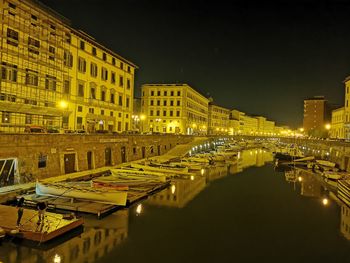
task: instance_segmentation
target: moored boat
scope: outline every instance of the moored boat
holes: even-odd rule
[[[127,201],[127,192],[107,189],[97,189],[92,187],[80,186],[75,186],[71,184],[57,183],[44,183],[36,182],[36,195],[42,195],[53,196],[71,198],[81,199],[106,203],[116,205],[125,206]]]

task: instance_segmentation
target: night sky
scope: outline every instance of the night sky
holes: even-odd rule
[[[302,126],[303,100],[314,95],[324,95],[329,102],[343,105],[344,95],[343,81],[350,73],[350,2],[345,0],[325,1],[293,1],[289,0],[271,1],[188,1],[123,0],[119,1],[95,0],[40,0],[45,4],[71,20],[73,27],[83,30],[107,47],[139,66],[135,81],[136,96],[140,96],[140,86],[145,83],[187,83],[206,96],[212,96],[217,104],[225,107],[237,109],[252,115],[261,115],[276,121],[278,125],[288,125],[295,128]]]

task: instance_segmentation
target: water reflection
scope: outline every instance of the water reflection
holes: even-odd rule
[[[245,150],[241,152],[238,156],[237,162],[230,165],[229,168],[229,173],[231,174],[235,174],[241,172],[245,169],[252,166],[260,167],[265,165],[268,162],[272,162],[273,160],[273,156],[271,152],[265,150],[259,149],[254,149],[250,150]]]
[[[350,208],[342,201],[337,197],[336,181],[330,181],[332,180],[325,181],[319,174],[311,173],[310,171],[306,171],[297,169],[296,170],[292,169],[292,170],[284,172],[286,182],[293,183],[294,190],[298,190],[300,184],[300,195],[305,197],[318,198],[319,202],[325,207],[330,206],[332,201],[339,206],[340,210],[340,233],[348,240],[350,240]]]
[[[84,232],[66,242],[50,248],[45,245],[30,247],[22,245],[18,246],[11,242],[3,244],[2,252],[0,255],[0,262],[19,262],[23,263],[52,262],[60,263],[67,262],[94,262],[98,259],[104,256],[114,249],[126,239],[128,235],[128,223],[129,211],[125,209],[110,215],[102,220],[98,220],[94,218],[84,218]],[[4,253],[4,246],[6,249],[6,253]]]

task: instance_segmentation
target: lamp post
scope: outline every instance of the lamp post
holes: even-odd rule
[[[144,129],[143,128],[144,123],[143,122],[146,118],[147,117],[143,114],[141,114],[140,117],[140,124],[141,128],[140,126],[140,131],[142,134]]]
[[[63,129],[64,127],[64,117],[69,117],[65,115],[67,115],[68,106],[68,102],[64,100],[61,100],[59,103],[59,107],[62,111],[62,123],[61,125]],[[68,126],[68,122],[67,120],[67,124]]]
[[[331,126],[331,124],[327,123],[326,125],[325,123],[325,128],[327,132],[327,138],[329,138]]]

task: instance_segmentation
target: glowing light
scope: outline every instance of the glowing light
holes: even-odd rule
[[[55,254],[53,261],[55,263],[61,263],[61,257],[57,254]]]
[[[136,214],[139,215],[140,215],[143,209],[142,204],[138,204],[137,208],[136,209]]]
[[[194,176],[192,174],[190,178],[193,182],[194,179]]]
[[[325,129],[330,130],[331,129],[331,125],[329,124],[325,124]]]
[[[65,101],[63,100],[59,102],[59,107],[63,109],[66,109],[68,107],[68,103]]]
[[[201,171],[201,175],[204,175],[205,171],[202,167]]]
[[[171,193],[174,194],[176,190],[176,186],[174,185],[172,185],[171,188]]]
[[[329,202],[327,198],[323,198],[322,202],[324,206],[325,204],[325,206],[328,205]]]
[[[302,181],[302,177],[300,175],[298,178],[299,183],[300,182]]]
[[[143,114],[141,114],[140,117],[141,120],[143,120],[147,117]]]

